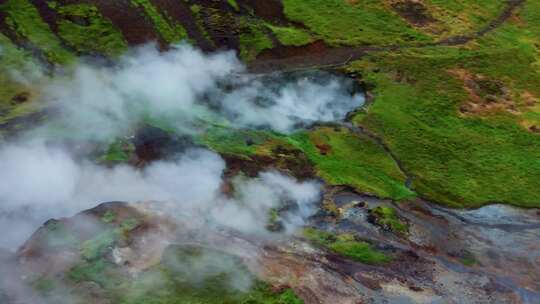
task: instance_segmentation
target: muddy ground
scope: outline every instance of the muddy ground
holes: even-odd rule
[[[113,244],[111,259],[129,273],[138,273],[158,263],[165,249],[172,244],[195,245],[218,249],[241,258],[251,271],[277,288],[285,286],[292,288],[307,303],[538,303],[540,299],[540,215],[534,210],[527,211],[499,205],[493,205],[470,211],[449,210],[421,201],[400,204],[361,195],[339,188],[326,189],[325,203],[335,204],[340,211],[338,216],[314,215],[310,224],[336,233],[353,232],[394,258],[391,263],[377,266],[360,263],[343,257],[311,244],[300,235],[294,236],[275,235],[267,238],[249,236],[221,227],[210,227],[199,217],[169,212],[167,205],[160,203],[107,203],[70,218],[48,223],[35,234],[11,259],[16,262],[16,269],[10,269],[13,279],[25,278],[31,273],[63,273],[80,260],[79,254],[71,249],[54,249],[44,246],[44,228],[49,225],[61,223],[78,238],[87,239],[94,237],[100,230],[94,226],[80,223],[99,222],[109,210],[121,218],[144,218],[127,242]],[[378,206],[390,206],[397,209],[400,217],[408,223],[409,229],[405,235],[393,233],[369,221],[369,210]]]

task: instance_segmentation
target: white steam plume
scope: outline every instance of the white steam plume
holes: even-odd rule
[[[57,147],[49,147],[39,142],[35,142],[8,146],[0,150],[0,197],[1,206],[0,221],[0,229],[10,232],[0,240],[0,247],[14,248],[22,243],[41,223],[50,218],[68,216],[106,201],[161,201],[174,203],[175,213],[202,216],[211,224],[230,227],[245,233],[265,233],[265,228],[271,208],[279,207],[284,201],[291,201],[298,205],[298,209],[284,217],[285,228],[290,232],[303,223],[302,219],[310,215],[313,210],[313,203],[319,199],[320,192],[319,185],[314,182],[299,182],[275,172],[265,172],[255,179],[239,178],[235,180],[235,193],[232,198],[226,198],[220,191],[225,163],[218,154],[202,149],[188,150],[175,161],[157,161],[140,170],[124,165],[109,168],[93,164],[87,161],[77,161],[65,151]]]
[[[348,112],[361,105],[363,97],[352,92],[352,81],[340,79],[329,74],[310,76],[273,75],[261,76],[247,74],[244,67],[231,52],[206,55],[188,45],[180,45],[165,53],[158,52],[154,46],[142,47],[121,58],[114,66],[101,66],[90,64],[80,64],[64,75],[50,78],[35,72],[18,71],[16,78],[26,84],[39,85],[43,104],[60,110],[60,117],[55,117],[37,132],[28,133],[21,141],[1,144],[0,153],[0,230],[4,231],[0,246],[14,250],[20,245],[47,219],[69,216],[106,201],[147,201],[168,202],[167,206],[173,206],[172,214],[196,217],[211,228],[224,226],[250,235],[268,236],[266,225],[273,210],[281,208],[285,202],[288,208],[280,214],[285,233],[292,233],[315,210],[314,205],[320,198],[320,184],[314,181],[301,182],[273,171],[262,172],[257,178],[236,177],[233,181],[234,194],[228,196],[222,193],[223,175],[226,164],[218,154],[202,149],[192,149],[180,155],[174,160],[153,162],[141,169],[125,165],[105,167],[75,156],[64,147],[47,145],[41,136],[60,130],[75,138],[109,140],[132,131],[134,127],[149,118],[172,123],[179,133],[199,132],[200,121],[223,124],[243,128],[269,128],[281,132],[291,132],[297,127],[320,121],[342,120]],[[249,280],[235,274],[234,287],[242,289],[249,285]],[[189,270],[208,272],[204,263],[200,265],[178,265]],[[234,265],[222,265],[227,269]]]
[[[64,121],[72,132],[85,134],[99,138],[115,136],[148,116],[171,118],[182,132],[194,131],[187,127],[200,119],[216,121],[238,127],[268,127],[281,132],[289,132],[300,124],[308,124],[318,121],[332,121],[344,118],[347,113],[363,103],[363,95],[351,93],[352,81],[320,73],[315,77],[286,77],[282,75],[257,76],[244,73],[245,69],[231,51],[208,56],[187,45],[180,45],[165,53],[159,53],[154,46],[142,47],[125,56],[114,67],[101,67],[86,64],[77,66],[71,76],[59,77],[44,86],[44,99],[55,104],[64,111]]]

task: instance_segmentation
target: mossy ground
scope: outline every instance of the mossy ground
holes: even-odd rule
[[[283,0],[284,12],[289,19],[303,24],[308,28],[319,38],[331,45],[385,45],[408,42],[429,41],[430,37],[413,28],[390,11],[379,1],[354,1],[332,0]]]
[[[536,66],[538,61],[537,38],[532,32],[539,27],[531,12],[535,12],[534,4],[527,4],[518,17],[520,21],[511,22],[480,39],[463,47],[432,47],[412,49],[396,52],[383,52],[371,55],[353,64],[350,69],[361,71],[366,81],[374,85],[375,101],[366,113],[356,119],[356,123],[374,132],[383,139],[401,162],[408,174],[414,177],[412,186],[418,194],[433,201],[456,207],[477,207],[494,201],[526,207],[537,207],[540,188],[539,135],[523,126],[523,119],[537,125],[537,119],[536,98],[540,93],[540,75]],[[450,71],[458,68],[501,82],[509,90],[515,104],[515,111],[498,110],[474,115],[460,113],[460,106],[471,98],[462,80],[454,76]],[[523,96],[536,96],[527,103]]]
[[[165,12],[159,10],[151,1],[147,0],[130,0],[134,6],[142,8],[146,14],[152,21],[156,30],[164,40],[169,43],[177,43],[182,40],[187,38],[188,36],[183,26],[175,20],[174,20]]]
[[[286,135],[267,131],[245,130],[237,130],[224,127],[215,127],[210,129],[195,141],[223,154],[233,155],[237,157],[269,157],[274,159],[275,164],[279,165],[281,159],[295,150],[297,160],[302,153],[314,168],[317,175],[331,185],[345,185],[350,186],[362,193],[368,193],[386,198],[391,198],[397,200],[414,198],[415,194],[405,186],[406,178],[395,162],[386,152],[383,148],[367,136],[356,134],[344,127],[322,127],[298,132],[291,135]]]
[[[266,49],[270,49],[274,46],[273,42],[268,35],[266,26],[261,22],[252,22],[254,21],[246,18],[243,22],[243,30],[239,37],[240,45],[240,57],[244,60],[248,62],[254,60],[259,53]]]
[[[316,245],[324,247],[336,253],[352,259],[359,262],[367,264],[378,265],[387,263],[391,261],[392,257],[385,254],[375,249],[368,242],[357,240],[355,236],[351,234],[334,234],[324,231],[312,228],[306,228],[304,231],[304,237],[316,244]]]
[[[209,304],[218,303],[290,304],[299,304],[304,303],[294,293],[291,289],[285,289],[281,291],[275,292],[266,284],[257,280],[252,276],[239,259],[220,252],[197,248],[174,246],[165,251],[161,264],[145,272],[134,281],[127,285],[121,286],[118,291],[124,290],[118,298],[118,303],[201,303]],[[179,267],[184,264],[196,265],[205,269],[207,273],[198,273],[201,277],[197,278],[196,274],[189,273]],[[241,290],[234,286],[234,280],[245,280],[247,289]],[[228,269],[221,265],[229,265],[234,268]],[[199,263],[210,263],[203,266]]]
[[[135,148],[132,143],[124,139],[119,139],[111,143],[103,155],[98,159],[103,162],[114,163],[124,163],[129,161],[130,155],[134,152]]]
[[[304,30],[294,27],[290,27],[278,26],[270,24],[267,24],[267,26],[273,33],[281,44],[287,46],[300,46],[308,44],[314,41],[314,39],[311,34]]]
[[[87,241],[102,244],[97,254],[90,257],[83,254],[83,260],[72,268],[65,276],[44,276],[32,281],[33,288],[45,297],[54,293],[55,289],[59,287],[92,282],[101,288],[101,297],[116,303],[132,304],[145,303],[180,303],[223,304],[227,303],[274,304],[303,304],[302,300],[298,298],[292,289],[288,288],[275,291],[267,284],[255,278],[247,269],[239,258],[214,250],[189,246],[170,246],[165,252],[160,263],[139,273],[135,278],[124,272],[121,267],[111,262],[109,257],[111,248],[117,237],[104,237],[100,234],[94,239]],[[82,302],[90,300],[91,295],[87,295],[83,292],[78,292],[77,296]]]
[[[5,22],[11,30],[13,30],[20,39],[25,39],[41,50],[50,62],[62,64],[70,63],[75,59],[74,55],[63,47],[61,42],[55,34],[51,30],[48,24],[44,22],[35,6],[29,0],[10,0],[0,5],[0,10],[6,14]]]
[[[331,184],[348,184],[359,191],[399,200],[413,197],[415,193],[433,201],[456,207],[476,207],[489,203],[498,202],[527,207],[538,206],[540,166],[536,156],[539,152],[538,133],[540,127],[538,38],[540,34],[539,3],[528,0],[517,14],[497,29],[461,47],[435,46],[373,52],[348,67],[362,75],[375,94],[375,102],[352,120],[380,138],[392,152],[394,159],[371,139],[360,135],[323,128],[301,132],[290,137],[272,135],[257,143],[246,143],[243,132],[207,134],[202,142],[218,151],[239,155],[275,155],[274,147],[281,145],[300,150],[310,161],[318,175]],[[502,2],[482,0],[452,1],[424,0],[425,13],[432,17],[434,23],[423,27],[415,25],[397,12],[392,1],[351,0],[347,1],[285,0],[283,4],[285,20],[263,20],[242,3],[228,0],[226,15],[236,16],[238,23],[234,25],[239,42],[240,53],[245,60],[254,60],[260,52],[275,47],[275,40],[284,45],[299,46],[320,38],[330,45],[411,45],[438,40],[455,35],[470,34],[484,27],[497,17],[505,6]],[[48,1],[49,7],[57,12],[58,31],[44,21],[34,2],[9,0],[0,5],[6,31],[13,33],[12,41],[2,34],[2,64],[19,68],[33,57],[17,46],[29,45],[51,63],[69,63],[75,60],[74,51],[78,54],[100,53],[110,56],[121,53],[127,47],[119,30],[94,6],[88,3],[66,4],[62,1]],[[495,107],[489,94],[478,94],[488,112],[463,113],[459,108],[472,101],[467,82],[456,76],[456,70],[502,85],[511,105]],[[33,93],[31,89],[12,81],[7,68],[2,67],[0,97],[1,123],[36,110],[31,102],[13,103],[12,98],[19,93]],[[168,12],[148,1],[134,0],[130,3],[142,10],[164,41],[172,43],[188,36],[178,20],[173,20]],[[212,4],[187,1],[185,5],[191,6],[194,16],[205,10],[216,9]],[[124,162],[127,156],[113,146],[105,158]],[[412,177],[412,191],[405,186],[405,175]],[[199,25],[205,34],[209,19]],[[207,19],[216,14],[212,11],[203,17]],[[396,166],[398,159],[404,172]]]
[[[370,216],[375,224],[379,225],[383,228],[398,234],[404,234],[408,232],[408,226],[404,221],[400,219],[396,211],[393,207],[385,206],[378,206],[370,211]]]
[[[317,175],[332,185],[348,185],[359,191],[399,200],[412,198],[416,195],[453,207],[478,207],[488,203],[499,202],[525,207],[540,207],[540,143],[538,131],[540,127],[540,2],[528,0],[521,9],[501,27],[462,46],[433,46],[372,52],[350,65],[349,70],[359,72],[375,97],[374,101],[352,121],[373,133],[392,151],[392,156],[372,138],[341,128],[321,127],[296,133],[289,136],[265,131],[241,130],[217,127],[211,128],[199,138],[198,142],[222,154],[246,157],[267,156],[277,162],[293,150],[308,159],[300,164],[313,166]],[[505,2],[484,0],[450,1],[430,0],[422,1],[434,22],[423,27],[413,25],[395,12],[389,1],[349,0],[284,0],[284,13],[291,23],[263,21],[235,1],[228,1],[234,13],[247,11],[249,16],[239,16],[238,35],[240,55],[246,61],[255,60],[262,51],[275,47],[275,40],[286,46],[302,46],[320,38],[330,46],[389,45],[413,46],[477,31],[485,26],[501,12]],[[20,69],[34,56],[54,64],[68,64],[76,60],[74,53],[116,56],[127,47],[119,30],[93,6],[85,4],[51,5],[59,14],[58,32],[54,33],[30,0],[6,0],[0,6],[6,28],[15,37],[12,41],[1,34],[0,101],[0,123],[32,110],[30,103],[12,104],[12,96],[32,90],[12,80],[9,73],[10,68]],[[76,284],[90,281],[96,283],[119,303],[302,303],[290,289],[276,293],[263,283],[258,282],[246,292],[237,292],[225,283],[231,274],[223,273],[208,278],[199,286],[192,286],[181,273],[172,272],[165,262],[147,271],[136,280],[127,280],[118,273],[116,266],[105,258],[108,251],[135,224],[129,223],[101,232],[93,239],[80,242],[62,227],[52,225],[46,242],[53,247],[78,248],[83,259],[65,278]],[[385,264],[393,259],[351,234],[336,235],[308,228],[304,236],[318,245],[362,263]],[[164,42],[174,43],[188,36],[181,23],[149,1],[131,0],[132,5],[142,9]],[[473,99],[467,82],[456,75],[456,69],[488,82],[475,84],[480,88],[479,101],[487,104],[496,102],[489,96],[498,90],[491,85],[500,83],[508,93],[511,107],[486,107],[490,111],[462,112],[462,106]],[[374,209],[373,213],[396,232],[406,230],[390,209]],[[126,161],[129,153],[121,144],[114,142],[103,159],[109,161]],[[34,282],[34,288],[45,294],[54,289],[56,278],[43,277]],[[199,21],[198,30],[211,40],[200,13],[206,6],[192,4],[191,11]],[[473,255],[464,255],[460,261],[466,265],[477,263]],[[113,225],[116,218],[110,214],[103,217],[104,224]],[[404,185],[408,175],[412,180],[412,190]],[[32,55],[18,47],[23,45],[35,51]]]
[[[0,33],[0,44],[1,48],[0,53],[0,124],[7,122],[12,119],[34,111],[36,107],[35,103],[31,103],[33,90],[29,86],[17,81],[12,77],[12,73],[18,71],[33,70],[36,66],[30,53],[24,50],[19,48],[15,45],[4,35]],[[14,101],[15,96],[23,96],[28,99],[20,102]]]
[[[114,27],[112,23],[101,15],[96,6],[85,4],[81,4],[61,5],[55,2],[49,2],[49,6],[60,14],[61,18],[58,23],[58,35],[80,54],[87,54],[96,53],[112,57],[120,55],[127,50],[127,43],[118,29]]]
[[[414,193],[405,186],[406,178],[394,161],[385,151],[382,147],[366,136],[353,133],[349,129],[341,127],[323,127],[312,130],[301,132],[293,135],[291,141],[305,152],[308,157],[313,163],[319,176],[332,185],[348,185],[363,193],[370,193],[382,197],[399,200],[414,197]]]

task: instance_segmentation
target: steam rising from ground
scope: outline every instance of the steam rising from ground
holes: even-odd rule
[[[181,45],[165,53],[158,52],[155,47],[150,45],[132,51],[113,66],[81,64],[63,76],[47,78],[33,74],[25,80],[41,84],[43,101],[61,110],[60,114],[40,129],[48,136],[53,131],[61,130],[70,137],[107,141],[127,133],[142,122],[150,119],[171,122],[179,133],[194,133],[203,121],[239,127],[265,127],[288,133],[298,126],[320,121],[329,121],[340,119],[362,102],[362,97],[352,93],[352,82],[326,74],[313,76],[283,75],[258,76],[245,73],[245,69],[231,52],[206,55],[188,45]],[[220,193],[224,163],[218,155],[202,150],[193,150],[183,155],[175,162],[154,162],[142,170],[127,166],[102,167],[85,160],[76,159],[62,147],[47,145],[39,132],[32,132],[17,143],[4,144],[0,150],[0,228],[17,227],[0,241],[0,245],[12,248],[23,241],[39,224],[50,217],[67,216],[105,201],[119,200],[126,201],[176,201],[179,205],[204,210],[215,217],[214,222],[246,230],[263,226],[260,219],[280,201],[291,199],[305,206],[317,199],[318,189],[313,183],[302,184],[276,173],[263,173],[257,180],[236,179],[235,184],[239,197],[225,198]],[[288,229],[299,223],[308,212],[301,207],[297,215],[288,217]]]
[[[99,67],[91,65],[79,65],[73,73],[73,77],[56,79],[53,83],[45,85],[45,99],[65,110],[64,123],[77,133],[88,133],[90,129],[93,136],[102,137],[113,136],[123,130],[127,130],[147,116],[173,118],[177,128],[185,132],[192,130],[191,126],[201,120],[219,121],[237,127],[268,127],[281,132],[289,132],[299,125],[322,121],[332,121],[340,119],[363,102],[362,95],[352,93],[352,82],[325,74],[319,74],[316,78],[307,76],[294,78],[284,75],[257,76],[244,73],[244,69],[232,52],[205,55],[189,46],[182,45],[166,53],[159,53],[152,45],[142,48],[125,57],[115,67]]]
[[[291,232],[313,211],[313,203],[319,199],[319,185],[314,182],[299,182],[275,172],[263,172],[258,179],[236,178],[234,182],[236,191],[232,197],[227,197],[221,192],[223,171],[226,165],[219,155],[206,150],[194,149],[180,155],[176,161],[157,161],[140,170],[127,165],[121,165],[110,168],[96,165],[88,161],[77,161],[67,152],[57,147],[48,147],[42,143],[13,145],[0,150],[0,199],[3,211],[0,215],[0,229],[11,232],[0,241],[0,247],[15,248],[35,230],[37,225],[49,218],[68,216],[106,201],[157,201],[174,203],[173,213],[178,215],[199,216],[212,225],[226,226],[250,234],[264,234],[271,208],[277,208],[285,201],[291,201],[299,206],[298,210],[287,215],[284,219],[286,231]]]
[[[314,181],[301,182],[274,171],[261,172],[257,179],[237,176],[231,180],[233,193],[223,193],[225,161],[214,152],[198,148],[192,148],[166,161],[155,161],[140,169],[125,164],[109,167],[98,165],[85,156],[75,155],[64,145],[50,143],[50,134],[60,130],[61,136],[105,143],[131,132],[142,123],[151,120],[164,121],[173,126],[177,133],[192,134],[200,131],[200,126],[211,123],[243,128],[270,128],[279,132],[290,132],[318,121],[332,121],[340,119],[363,102],[362,96],[352,93],[352,82],[321,73],[315,77],[304,75],[249,75],[232,53],[205,55],[185,44],[161,54],[152,46],[143,47],[120,59],[117,65],[107,67],[83,63],[61,77],[48,78],[38,73],[17,76],[23,81],[40,84],[43,103],[60,110],[60,114],[40,128],[38,132],[30,132],[18,140],[2,144],[0,152],[0,230],[6,232],[0,240],[0,248],[17,249],[46,219],[65,217],[107,201],[156,201],[172,207],[170,214],[198,219],[210,229],[223,227],[254,236],[270,236],[266,226],[274,211],[282,207],[281,222],[284,233],[290,233],[303,224],[305,219],[313,213],[321,194],[319,183]],[[239,277],[237,284],[242,289],[249,285],[249,280]],[[200,272],[207,272],[204,262]],[[195,265],[179,265],[187,269]]]

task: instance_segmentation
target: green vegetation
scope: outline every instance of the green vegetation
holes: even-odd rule
[[[232,304],[240,303],[261,304],[300,304],[304,302],[296,296],[293,290],[288,288],[280,291],[273,291],[269,285],[256,279],[243,264],[239,258],[217,251],[196,247],[170,246],[164,253],[160,263],[140,273],[134,277],[124,272],[117,266],[107,261],[103,256],[95,260],[83,262],[72,268],[66,277],[71,281],[77,283],[88,281],[97,283],[104,291],[104,296],[114,303],[130,304],[149,303],[179,303]]]
[[[538,4],[528,4],[520,15],[528,25],[508,23],[475,42],[461,48],[435,47],[373,54],[353,64],[351,70],[361,71],[365,81],[374,86],[375,101],[366,113],[354,121],[375,133],[384,140],[402,164],[408,174],[414,177],[413,186],[416,192],[427,199],[454,207],[477,207],[492,202],[499,202],[525,207],[538,207],[540,194],[540,142],[536,133],[525,127],[525,123],[538,126],[537,96],[540,96],[540,74],[538,70],[539,57],[537,49],[538,39],[534,32],[540,28],[539,22],[534,12]],[[501,83],[510,93],[512,106],[496,105],[493,110],[468,113],[461,113],[461,105],[474,101],[466,87],[469,82],[456,75],[456,70],[485,77]],[[475,102],[482,104],[490,104],[481,98]]]
[[[424,2],[427,9],[437,21],[433,28],[429,28],[441,39],[454,35],[461,35],[473,32],[485,26],[499,15],[505,6],[505,2],[501,1],[479,0],[470,0],[466,1],[454,0],[429,0]]]
[[[82,243],[81,250],[81,255],[84,259],[89,260],[93,260],[97,259],[107,250],[112,246],[119,236],[119,231],[111,229],[98,235],[94,238],[86,241]]]
[[[271,140],[278,140],[279,135],[270,132],[245,129],[235,129],[219,126],[215,126],[210,128],[195,140],[199,143],[206,146],[215,151],[222,154],[228,154],[242,157],[256,154],[260,154],[261,146]]]
[[[319,176],[332,185],[350,185],[360,192],[373,194],[381,197],[392,198],[397,200],[414,197],[414,193],[405,186],[405,177],[391,157],[376,143],[366,136],[355,134],[345,128],[338,128],[324,127],[295,134],[291,137],[291,143],[302,149],[313,163]]]
[[[47,23],[42,20],[37,9],[32,4],[29,0],[9,0],[0,5],[0,11],[6,14],[5,23],[21,37],[27,40],[43,51],[45,55],[50,62],[64,64],[74,61],[74,56],[69,52],[63,48],[59,40],[51,30]]]
[[[46,295],[48,294],[56,288],[56,282],[52,279],[46,276],[43,276],[36,280],[32,283],[32,287],[39,293],[42,295]]]
[[[300,304],[304,303],[294,293],[291,289],[275,292],[266,284],[257,280],[253,276],[242,263],[240,259],[221,252],[191,247],[172,246],[167,249],[160,264],[143,273],[121,291],[118,298],[117,303],[129,304],[148,303],[218,303],[289,304]],[[246,291],[239,290],[238,286],[232,285],[233,281],[246,283]],[[202,274],[200,278],[195,278],[192,267],[201,268],[198,273]]]
[[[79,243],[75,236],[71,233],[66,228],[63,223],[55,221],[49,221],[45,227],[44,233],[45,233],[44,239],[47,247],[51,248],[60,247],[76,247]]]
[[[64,18],[59,21],[58,28],[58,35],[76,50],[80,53],[98,53],[109,56],[116,56],[122,54],[127,48],[127,43],[119,30],[115,28],[111,22],[103,17],[95,6],[87,4],[76,4],[61,6],[57,5],[55,1],[48,4],[55,9]],[[79,20],[79,24],[75,22],[71,20]]]
[[[430,41],[429,36],[415,30],[399,17],[390,11],[379,1],[364,0],[356,1],[334,0],[283,0],[285,14],[290,20],[303,23],[320,38],[332,45],[384,45],[423,41]]]
[[[108,224],[112,223],[116,219],[116,215],[113,211],[107,210],[103,216],[102,215],[101,219],[104,223],[108,223]]]
[[[194,18],[195,16],[196,25],[198,30],[205,38],[210,44],[214,44],[213,40],[212,39],[207,31],[205,27],[204,20],[203,21],[204,18],[202,14],[202,10],[207,8],[197,4],[194,4],[190,6],[190,8],[191,12],[195,15]]]
[[[241,10],[240,9],[240,8],[236,0],[227,0],[228,4],[232,7],[237,11]]]
[[[81,245],[81,255],[85,260],[90,261],[98,259],[113,246],[114,243],[122,239],[127,239],[129,232],[137,227],[139,223],[137,219],[128,219],[121,222],[120,225],[115,225],[115,227],[107,229],[98,234],[92,239],[84,241]],[[111,224],[113,222],[112,218],[113,215],[105,213],[102,219],[105,223],[108,219]]]
[[[8,69],[23,69],[27,63],[33,65],[31,54],[26,51],[17,47],[4,35],[0,33],[0,47],[1,45],[0,54],[0,69],[2,69],[2,72],[1,76],[5,76],[3,74],[8,72]]]
[[[121,163],[128,162],[131,154],[134,152],[135,148],[132,143],[125,140],[117,140],[110,144],[105,154],[101,156],[100,161],[105,162],[116,162]]]
[[[105,288],[111,288],[118,285],[120,280],[122,280],[121,274],[117,272],[117,266],[107,260],[107,255],[111,250],[115,243],[123,240],[127,240],[129,236],[128,233],[138,226],[139,221],[131,218],[123,221],[118,224],[112,225],[117,216],[112,211],[108,211],[101,217],[104,223],[109,224],[107,228],[97,234],[94,238],[84,241],[80,247],[80,253],[82,261],[70,269],[66,277],[71,281],[77,283],[88,281],[94,282]]]
[[[15,117],[35,111],[36,107],[32,102],[32,94],[30,89],[25,85],[14,80],[10,75],[13,70],[24,71],[35,68],[35,64],[30,54],[14,45],[6,36],[0,33],[0,123],[4,123]]]
[[[336,253],[362,263],[375,265],[387,263],[391,261],[391,257],[375,249],[367,242],[356,240],[355,236],[351,234],[341,234],[337,235],[324,231],[311,228],[306,228],[304,231],[304,237],[311,241],[317,245],[322,246]]]
[[[201,7],[201,6],[197,4],[194,4],[190,6],[190,9],[193,14],[198,14],[200,13],[202,8]]]
[[[87,281],[96,283],[102,287],[110,287],[114,286],[114,280],[112,276],[114,273],[115,265],[109,262],[102,258],[96,260],[90,261],[85,261],[73,267],[67,274],[67,278],[73,282],[78,283]]]
[[[408,232],[408,227],[406,223],[400,219],[396,211],[393,207],[385,206],[378,206],[370,211],[370,216],[375,223],[383,228],[396,233],[400,234],[404,234]]]
[[[266,49],[270,49],[274,46],[272,40],[268,36],[266,32],[266,27],[261,23],[257,23],[252,20],[245,19],[243,22],[243,28],[242,32],[239,37],[240,43],[240,56],[243,60],[248,62],[254,60],[260,52]]]
[[[286,27],[278,26],[270,24],[267,24],[267,26],[274,34],[280,43],[286,46],[300,46],[308,44],[314,41],[310,34],[303,30],[297,28],[291,27]]]
[[[184,39],[187,39],[188,37],[187,33],[183,26],[170,18],[166,12],[161,13],[154,5],[151,1],[147,0],[131,0],[132,4],[137,7],[141,7],[152,21],[156,30],[166,42],[171,43],[176,43]]]
[[[329,185],[350,185],[360,192],[398,200],[414,197],[414,193],[405,186],[405,177],[391,157],[386,153],[382,147],[368,137],[353,133],[345,128],[339,128],[323,127],[308,131],[303,131],[289,136],[281,135],[270,131],[242,130],[214,126],[197,138],[196,142],[222,154],[232,155],[242,158],[259,157],[272,158],[276,167],[293,170],[297,161],[299,166],[311,166],[308,161],[312,162],[318,176],[324,179]],[[296,162],[291,160],[287,161],[290,156],[295,158]]]
[[[478,262],[474,254],[471,252],[467,250],[462,251],[459,258],[459,262],[466,266],[472,266],[478,263]]]

